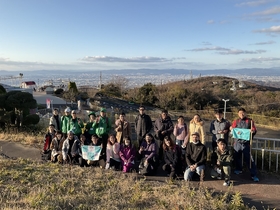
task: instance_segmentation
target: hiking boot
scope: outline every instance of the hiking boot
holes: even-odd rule
[[[223,182],[223,186],[230,186],[230,182],[228,180],[225,180],[224,184]]]
[[[254,182],[259,182],[259,178],[257,176],[253,176],[252,178]]]
[[[234,173],[237,175],[242,173],[242,171],[238,170],[234,170]]]

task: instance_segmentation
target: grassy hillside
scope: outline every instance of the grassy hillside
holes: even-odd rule
[[[148,181],[137,178],[136,174],[131,174],[125,175],[120,172],[108,171],[102,170],[98,168],[86,168],[74,167],[67,165],[63,166],[49,163],[44,164],[22,159],[14,160],[0,159],[0,177],[1,209],[202,209],[250,209],[244,206],[240,193],[232,194],[228,193],[215,193],[210,190],[197,185],[193,186],[183,181],[168,182],[164,183]]]

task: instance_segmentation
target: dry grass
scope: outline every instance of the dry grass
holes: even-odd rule
[[[8,141],[19,142],[26,145],[35,146],[42,145],[42,144],[44,140],[44,134],[34,135],[32,135],[26,132],[18,133],[17,134],[5,133],[1,132],[3,133],[0,133],[0,140],[4,140]]]
[[[208,189],[201,187],[192,187],[188,183],[181,181],[162,183],[154,181],[147,181],[137,178],[136,174],[123,174],[120,172],[108,171],[97,168],[89,168],[71,167],[67,165],[63,166],[49,163],[44,164],[22,159],[14,160],[0,159],[0,194],[1,209],[103,209],[183,209],[250,209],[244,206],[243,201],[239,193],[232,195],[229,193],[215,193]]]

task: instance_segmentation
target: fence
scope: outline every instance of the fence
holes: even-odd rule
[[[252,148],[253,151],[255,151],[255,161],[256,165],[258,165],[258,161],[261,160],[261,168],[263,171],[265,167],[267,167],[266,163],[268,163],[268,169],[270,172],[273,164],[275,167],[275,171],[278,172],[279,166],[280,143],[280,139],[264,138],[254,138]]]

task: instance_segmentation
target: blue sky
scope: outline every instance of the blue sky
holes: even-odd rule
[[[124,69],[140,69],[144,68],[159,69],[169,69],[173,68],[193,70],[200,69],[218,69],[261,68],[280,67],[280,0],[274,0],[179,0],[175,1],[165,0],[74,0],[0,0],[0,70],[91,70]]]

